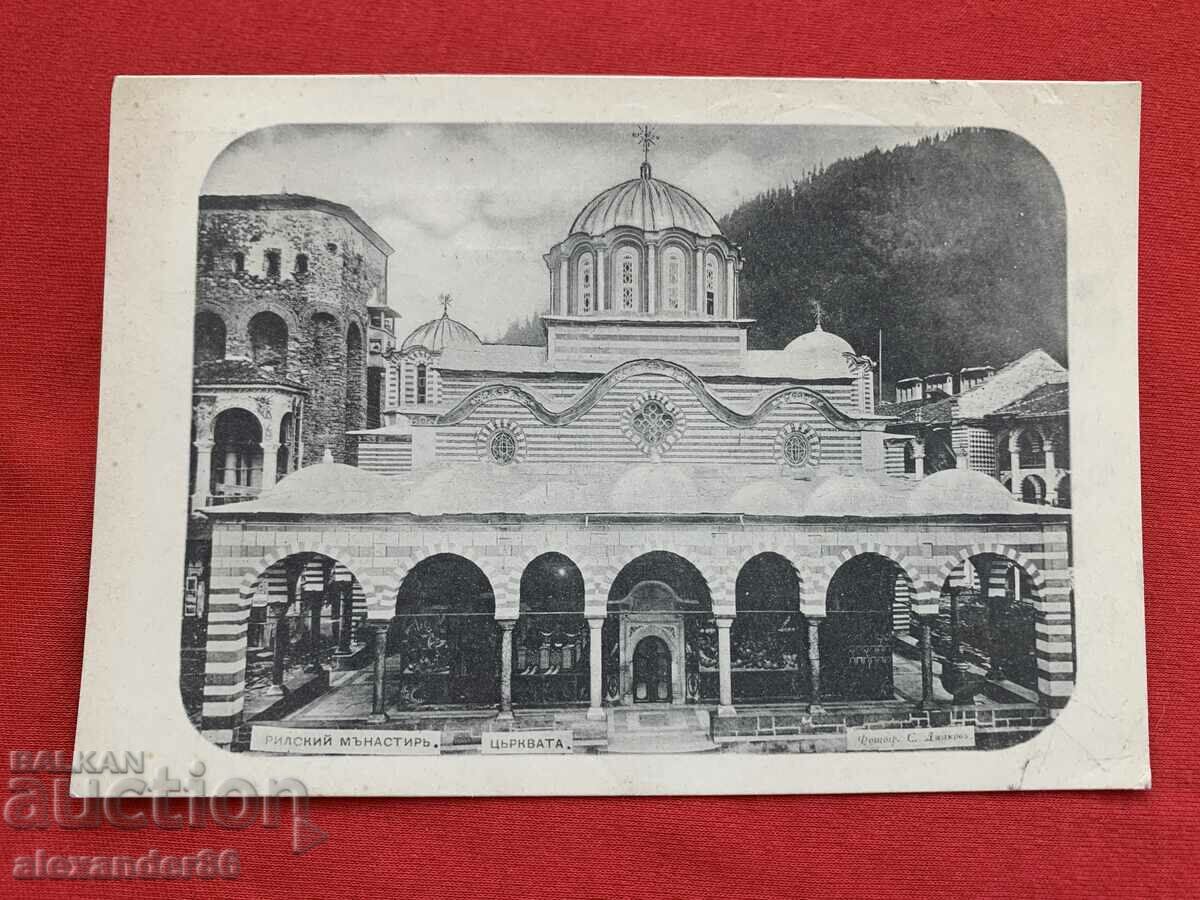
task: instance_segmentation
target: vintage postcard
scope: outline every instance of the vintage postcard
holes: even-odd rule
[[[696,793],[1149,786],[1142,611],[1136,360],[1137,85],[1079,84],[397,77],[391,78],[121,78],[114,88],[109,233],[95,537],[77,751],[142,755],[207,792],[293,780],[311,794]],[[110,789],[120,772],[77,774],[75,790]]]

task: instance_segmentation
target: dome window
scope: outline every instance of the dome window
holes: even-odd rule
[[[265,265],[267,277],[276,278],[280,277],[281,267],[281,254],[279,250],[267,250],[265,253]]]
[[[590,256],[585,256],[579,262],[579,308],[582,313],[591,313],[593,309],[594,288],[592,262]]]
[[[665,253],[666,272],[665,283],[665,305],[667,310],[673,312],[679,312],[682,308],[683,273],[684,263],[682,252],[677,248],[671,247]]]
[[[631,249],[625,249],[619,252],[617,259],[619,276],[620,308],[622,312],[633,312],[637,310],[639,295],[639,290],[636,253]]]

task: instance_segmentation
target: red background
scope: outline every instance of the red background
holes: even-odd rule
[[[1143,488],[1153,790],[1137,792],[651,799],[341,800],[315,803],[311,818],[332,837],[325,845],[295,859],[283,831],[216,832],[16,831],[1,825],[0,894],[133,895],[149,886],[12,883],[11,858],[40,846],[59,852],[193,852],[202,847],[238,847],[244,868],[239,883],[181,884],[180,895],[229,890],[357,897],[368,893],[596,895],[786,895],[1159,896],[1195,894],[1200,875],[1197,683],[1200,636],[1194,555],[1186,537],[1200,523],[1195,364],[1200,349],[1198,187],[1200,183],[1197,9],[1193,3],[765,3],[535,2],[506,8],[458,2],[401,3],[390,9],[359,3],[300,3],[62,4],[7,0],[0,15],[2,206],[0,210],[0,488],[3,498],[0,549],[1,762],[12,748],[71,748],[80,669],[90,538],[104,252],[109,92],[116,74],[446,72],[1141,80],[1143,84],[1140,269]]]

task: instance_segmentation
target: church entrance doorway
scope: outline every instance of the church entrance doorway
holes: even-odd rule
[[[670,649],[662,639],[656,636],[646,636],[638,642],[633,658],[634,701],[638,703],[670,703],[672,699],[672,662]]]

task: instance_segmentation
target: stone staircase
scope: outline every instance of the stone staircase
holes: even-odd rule
[[[608,708],[608,753],[674,753],[715,751],[717,747],[712,739],[708,710],[691,707],[678,707],[663,705],[647,705],[631,708]]]

